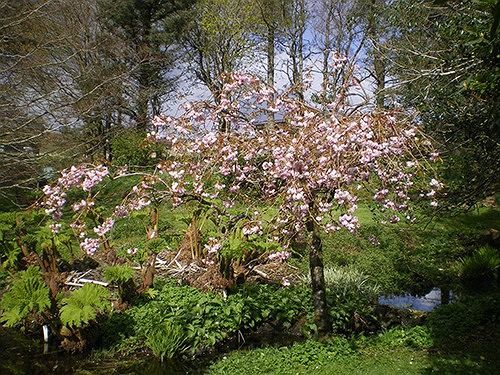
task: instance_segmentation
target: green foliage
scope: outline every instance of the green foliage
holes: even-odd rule
[[[121,317],[121,322],[127,322],[131,335],[145,339],[154,339],[155,332],[167,322],[173,326],[183,328],[184,344],[192,354],[201,349],[211,347],[225,339],[239,330],[255,329],[264,322],[270,322],[285,327],[289,327],[301,317],[306,315],[307,311],[313,311],[310,302],[309,291],[304,287],[279,288],[266,285],[245,286],[229,296],[226,300],[219,296],[201,292],[188,286],[180,286],[167,282],[163,285],[157,285],[158,291],[151,300],[140,306],[133,307],[124,313],[130,320]]]
[[[429,349],[433,346],[434,342],[429,329],[423,326],[416,326],[409,328],[397,327],[390,330],[379,335],[377,338],[376,344],[382,347],[386,348],[407,347],[420,350]]]
[[[242,313],[242,328],[255,328],[264,322],[271,322],[286,329],[291,327],[296,321],[307,314],[312,312],[312,307],[310,290],[303,285],[281,288],[269,285],[254,285],[250,284],[244,286],[235,294],[229,296],[227,301],[242,301],[243,306]]]
[[[110,282],[119,284],[123,284],[127,282],[133,278],[134,274],[134,270],[130,266],[126,265],[115,265],[113,266],[109,266],[103,269],[103,275],[106,280]]]
[[[243,234],[241,223],[238,224],[223,243],[220,253],[224,258],[229,260],[246,261],[253,259],[246,259],[250,256],[257,256],[270,252],[282,250],[280,244],[269,239],[266,236],[253,234],[249,236]]]
[[[229,303],[217,296],[200,292],[190,287],[177,286],[167,283],[153,300],[139,307],[135,307],[127,311],[135,323],[135,334],[141,337],[150,337],[163,324],[167,321],[174,325],[184,327],[186,343],[193,352],[205,347],[209,347],[222,340],[240,327],[242,302]]]
[[[162,155],[165,151],[159,146],[155,146],[150,142],[145,142],[144,133],[131,130],[124,132],[112,140],[113,156],[113,161],[115,165],[120,166],[124,165],[135,166],[154,166],[157,162],[157,157],[162,157]]]
[[[186,339],[182,327],[174,324],[167,320],[160,325],[157,330],[149,334],[146,341],[146,345],[151,349],[156,356],[160,358],[163,363],[163,357],[172,358],[183,349],[183,345]]]
[[[1,212],[0,215],[0,268],[13,268],[16,264],[19,258],[21,251],[17,244],[15,240],[16,228],[16,222],[17,212],[9,212],[5,213]]]
[[[380,293],[380,288],[371,281],[370,277],[354,269],[340,268],[327,268],[324,270],[325,276],[325,282],[327,289],[327,299],[330,309],[329,313],[334,331],[339,332],[351,332],[354,330],[359,330],[368,320],[373,319],[373,311],[378,297]],[[310,281],[310,276],[308,276],[308,284]]]
[[[498,59],[500,48],[500,34],[494,24],[498,24],[499,5],[491,6],[494,1],[478,1],[462,0],[450,1],[444,6],[425,0],[397,0],[391,5],[393,26],[398,31],[390,44],[396,61],[392,73],[402,82],[400,96],[403,105],[419,112],[419,116],[428,133],[440,142],[445,160],[442,170],[448,189],[447,199],[454,207],[460,207],[464,203],[470,206],[494,191],[499,182],[500,162],[500,147],[497,141],[500,136],[499,118],[500,72],[498,68]]]
[[[310,340],[302,343],[297,343],[290,347],[270,348],[265,348],[253,350],[248,352],[242,351],[234,352],[228,358],[214,364],[210,369],[210,374],[305,374],[316,373],[317,369],[334,361],[348,358],[354,354],[354,348],[352,342],[344,338],[336,337],[324,343]]]
[[[470,257],[463,259],[460,264],[460,280],[464,287],[469,291],[486,291],[496,286],[498,281],[498,273],[500,266],[500,254],[498,250],[488,247],[482,247]]]
[[[373,282],[380,286],[381,293],[389,294],[408,293],[419,295],[436,286],[452,287],[457,281],[459,258],[465,258],[480,242],[483,228],[498,226],[498,211],[491,210],[478,215],[472,212],[462,216],[446,217],[437,220],[426,226],[427,222],[411,225],[383,226],[371,224],[364,225],[355,236],[348,233],[339,232],[324,237],[324,256],[325,267],[344,267],[357,270],[370,277]]]
[[[74,291],[67,297],[62,300],[62,306],[60,310],[60,319],[63,324],[72,327],[82,327],[86,325],[91,321],[96,319],[98,315],[107,312],[111,307],[109,299],[110,295],[108,290],[102,286],[88,283],[81,288]]]
[[[31,266],[25,271],[19,272],[15,277],[9,290],[4,295],[0,303],[0,308],[3,312],[0,321],[7,326],[11,327],[21,322],[31,313],[41,313],[50,307],[49,289],[44,282],[40,272],[38,268]]]
[[[365,275],[370,276],[374,283],[380,286],[381,290],[385,292],[397,292],[403,289],[406,283],[405,278],[406,276],[404,272],[398,272],[398,265],[404,251],[408,246],[404,239],[404,236],[398,234],[396,230],[391,228],[381,228],[368,224],[361,228],[358,236],[353,236],[352,234],[341,231],[329,236],[324,237],[325,268],[331,267],[336,268],[340,266],[358,270]]]
[[[325,282],[330,291],[340,298],[346,298],[351,295],[356,294],[361,295],[368,300],[373,300],[377,298],[380,292],[378,285],[372,283],[369,276],[365,275],[361,272],[354,269],[332,268],[327,268],[324,270]]]
[[[480,328],[492,323],[494,324],[498,323],[500,316],[500,299],[498,294],[486,295],[464,296],[458,301],[447,305],[443,305],[434,310],[430,315],[428,319],[428,326],[433,337],[437,345],[444,346],[455,346],[463,345],[473,337],[474,337]]]
[[[143,250],[149,254],[152,253],[158,253],[164,250],[168,246],[167,241],[163,238],[158,238],[158,237],[145,241],[143,244]]]

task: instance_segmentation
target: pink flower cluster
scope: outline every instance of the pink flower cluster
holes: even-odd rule
[[[207,250],[207,253],[210,254],[217,253],[222,247],[222,245],[219,240],[213,237],[210,237],[207,242],[204,246],[205,250]]]
[[[81,166],[74,166],[61,172],[61,175],[54,186],[47,185],[42,189],[45,196],[42,204],[45,208],[46,215],[51,215],[53,219],[57,221],[61,219],[62,213],[62,209],[66,202],[67,191],[73,188],[81,188],[84,192],[89,192],[109,174],[107,167],[100,165],[96,167],[88,167],[83,165]],[[79,211],[86,207],[92,207],[93,203],[90,198],[73,205],[73,211]]]
[[[271,261],[284,261],[288,259],[291,255],[291,253],[287,251],[277,251],[279,252],[274,252],[268,255],[268,259]]]
[[[251,224],[245,225],[242,229],[242,233],[247,236],[254,235],[252,234],[257,234],[262,235],[263,233],[261,223],[254,223],[256,224]]]
[[[93,256],[98,249],[101,242],[97,239],[91,238],[85,238],[80,244],[80,248],[84,251],[90,256]]]
[[[96,234],[101,237],[105,236],[113,227],[115,222],[114,221],[112,218],[108,218],[108,219],[98,226],[93,229]]]
[[[188,196],[203,199],[216,199],[223,193],[227,202],[235,201],[236,197],[252,189],[260,194],[261,199],[272,199],[280,203],[274,221],[270,226],[272,236],[291,237],[303,230],[311,218],[326,231],[335,231],[342,227],[354,232],[359,224],[356,216],[357,202],[361,190],[376,181],[379,187],[372,198],[389,212],[388,221],[395,223],[400,219],[397,213],[407,209],[414,178],[423,164],[412,156],[427,154],[431,160],[435,152],[426,138],[397,112],[356,114],[345,117],[335,112],[327,113],[307,106],[285,93],[280,95],[261,84],[255,77],[238,74],[228,78],[224,91],[224,100],[207,111],[205,120],[218,121],[223,117],[231,131],[227,133],[213,132],[197,135],[186,135],[172,142],[172,154],[179,157],[163,166],[163,171],[171,178],[170,193],[175,204],[181,204]],[[279,126],[255,128],[257,114],[279,111],[283,116]],[[184,116],[172,121],[178,124],[192,124],[192,105]],[[248,235],[261,232],[257,228],[244,227],[244,233]],[[437,182],[432,181],[430,188],[438,188]],[[338,63],[343,63],[343,58],[338,56]],[[249,112],[247,108],[254,108],[255,112]],[[426,197],[434,195],[431,190]]]

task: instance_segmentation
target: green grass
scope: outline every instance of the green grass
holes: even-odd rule
[[[276,350],[265,350],[242,352],[223,360],[212,367],[209,373],[215,375],[231,374],[235,375],[270,374],[274,375],[303,374],[399,374],[420,374],[430,363],[423,352],[416,352],[406,349],[401,349],[385,353],[366,353],[338,358],[332,358],[328,363],[311,361],[307,364],[300,364],[293,360],[283,360],[282,356],[287,354],[288,349],[280,349]]]
[[[490,374],[498,373],[500,364],[500,350],[496,344],[499,337],[498,325],[490,325],[484,333],[483,341],[474,339],[451,351],[436,347],[431,331],[424,327],[394,329],[375,337],[355,339],[335,338],[324,343],[309,341],[298,343],[290,347],[272,347],[233,352],[214,363],[209,369],[209,374],[216,375],[230,374],[235,375],[267,374],[271,375],[306,374],[322,375],[333,374]]]

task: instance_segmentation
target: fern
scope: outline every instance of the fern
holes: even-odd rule
[[[9,327],[15,326],[27,317],[30,313],[34,312],[41,313],[50,307],[49,289],[44,282],[40,272],[38,268],[31,266],[25,271],[19,272],[13,282],[10,290],[5,294],[0,302],[0,308],[3,312],[0,321]]]
[[[126,265],[116,265],[107,267],[103,270],[103,274],[106,280],[110,282],[119,284],[123,284],[132,279],[134,275],[134,270],[130,267]]]
[[[84,285],[81,289],[76,290],[67,297],[62,300],[61,315],[60,313],[61,322],[65,325],[78,328],[88,324],[90,321],[95,320],[98,315],[107,312],[110,308],[110,304],[109,300],[110,294],[108,290],[101,286],[89,283]]]

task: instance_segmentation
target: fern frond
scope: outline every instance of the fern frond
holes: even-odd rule
[[[130,266],[126,265],[115,265],[107,267],[103,270],[103,275],[106,280],[113,283],[123,284],[132,279],[134,275],[134,270]]]
[[[40,272],[38,268],[31,266],[25,271],[19,272],[13,282],[10,290],[5,294],[0,302],[0,308],[3,312],[0,321],[7,326],[11,327],[19,323],[32,312],[36,312],[41,313],[50,307],[49,289],[44,282]]]
[[[110,294],[108,290],[101,286],[89,283],[84,285],[82,288],[74,291],[66,298],[62,299],[61,315],[60,313],[61,322],[65,325],[75,327],[81,327],[96,319],[97,315],[104,313],[110,309],[110,301],[109,303]]]

